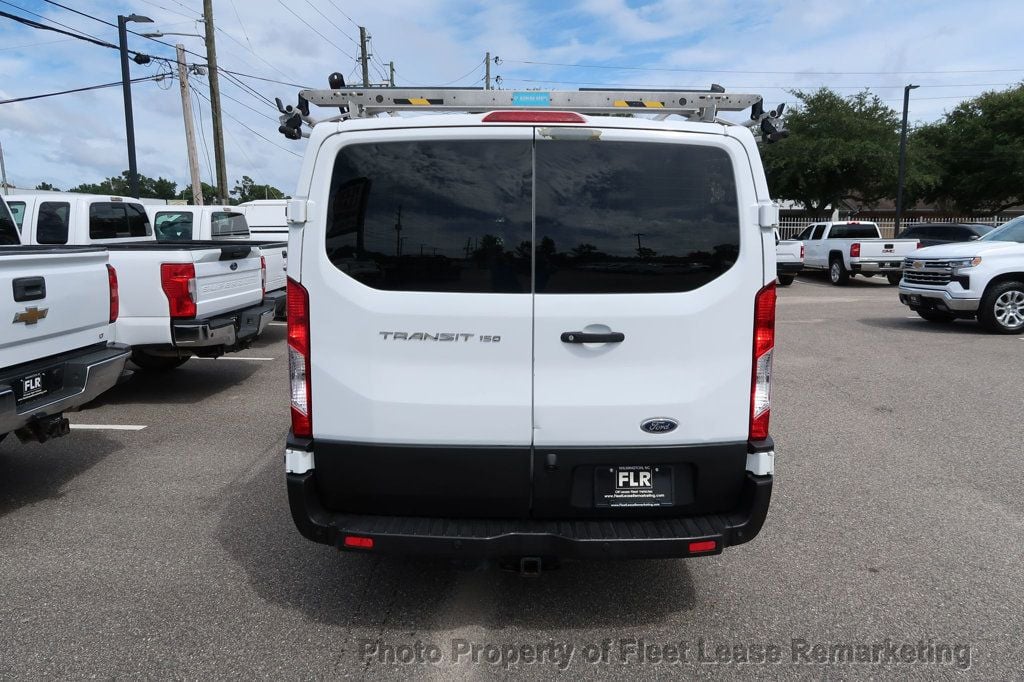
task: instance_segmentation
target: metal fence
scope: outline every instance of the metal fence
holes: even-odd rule
[[[989,217],[949,217],[921,219],[904,219],[901,226],[901,230],[914,224],[939,222],[950,223],[982,223],[997,226],[1001,225],[1011,219],[1010,217],[996,216]],[[811,218],[781,218],[779,224],[779,231],[782,239],[793,239],[798,235],[809,225],[824,221]],[[894,238],[894,219],[865,219],[865,222],[873,222],[878,225],[883,238]]]

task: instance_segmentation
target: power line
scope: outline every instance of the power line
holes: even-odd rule
[[[242,31],[248,45],[248,49],[252,52],[252,45],[243,22],[242,21],[236,6],[234,0],[230,0],[230,3],[240,27],[241,27]]]
[[[926,70],[912,71],[852,71],[848,72],[830,71],[776,71],[754,70],[698,69],[655,67],[621,66],[610,65],[561,63],[527,60],[503,59],[504,62],[534,65],[579,68],[666,72],[754,74],[763,75],[900,75],[978,73],[1024,72],[1024,68],[941,70],[930,71]]]
[[[305,0],[306,4],[308,5],[328,22],[332,26],[340,32],[344,36],[349,39],[352,43],[358,47],[359,43],[338,26],[309,0]]]
[[[301,158],[302,155],[284,147],[283,147],[269,139],[250,127],[224,110],[223,114],[237,123],[254,135],[275,147],[292,155]],[[197,91],[192,90],[201,96],[209,102],[209,99]]]
[[[0,48],[0,51],[16,50],[21,49],[36,47],[58,43],[68,42],[72,39],[69,38],[60,39],[51,41],[45,41],[36,43],[5,47]]]
[[[355,59],[355,57],[348,53],[339,46],[324,35],[305,20],[281,0],[277,0],[278,4],[294,16],[307,27],[344,55],[351,59]]]
[[[187,18],[195,18],[195,15],[191,16],[191,17],[175,10],[170,9],[150,0],[141,0],[149,5],[170,13]],[[187,10],[192,11],[187,7],[180,3],[176,3],[178,4]]]
[[[69,94],[89,91],[118,86],[122,85],[122,81],[119,81],[48,93],[22,97],[4,100],[0,100],[0,105],[27,101],[40,99]],[[131,83],[162,80],[169,77],[166,73],[131,79]]]
[[[333,7],[347,19],[357,28],[359,28],[359,24],[346,13],[332,0],[327,0],[332,7]]]
[[[209,176],[214,183],[215,181],[215,176],[213,172],[212,167],[209,150],[205,135],[205,130],[203,124],[199,93],[193,85],[188,83],[190,90],[195,97],[196,105],[196,115],[198,118],[198,126],[203,145],[207,165],[207,169]],[[193,201],[196,199],[193,196]]]
[[[276,80],[250,74],[224,69],[220,69],[221,73],[227,73],[236,76],[258,80],[303,89],[310,89],[311,86],[304,85],[283,81]]]
[[[743,89],[770,89],[793,90],[826,88],[835,90],[894,89],[902,89],[905,84],[898,84],[861,85],[839,86],[827,84],[775,85],[762,84],[758,85],[730,85],[730,89],[734,90]],[[678,90],[680,86],[665,84],[622,84],[590,81],[506,78],[505,82],[546,83],[566,85],[593,85],[614,88],[644,88]],[[1016,82],[1001,83],[936,84],[920,85],[921,88],[985,87],[1003,87],[1016,84]]]

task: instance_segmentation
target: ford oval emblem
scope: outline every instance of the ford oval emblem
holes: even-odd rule
[[[676,429],[678,425],[678,421],[674,419],[665,417],[652,418],[642,421],[639,427],[645,432],[654,434],[671,432]]]

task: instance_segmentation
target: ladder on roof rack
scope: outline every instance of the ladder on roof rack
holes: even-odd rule
[[[307,89],[300,91],[298,106],[285,106],[277,99],[281,117],[280,132],[290,139],[300,139],[305,134],[302,123],[312,126],[319,122],[309,116],[309,105],[339,109],[340,114],[324,120],[337,121],[399,111],[419,111],[480,113],[497,110],[566,110],[583,114],[619,114],[630,112],[654,113],[662,117],[676,113],[694,121],[729,123],[718,118],[719,112],[751,110],[749,120],[741,125],[759,128],[766,142],[774,142],[789,134],[773,121],[781,116],[784,106],[765,112],[761,95],[727,93],[720,85],[714,85],[708,90],[675,90],[583,89],[575,91],[543,90],[491,90],[468,88],[436,88],[426,87],[392,88],[386,87],[354,88],[346,87],[340,73],[329,76],[330,89]]]

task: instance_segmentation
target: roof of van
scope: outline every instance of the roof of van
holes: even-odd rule
[[[106,195],[68,192],[47,192],[44,194],[14,194],[6,196],[7,201],[24,201],[28,200],[37,201],[51,201],[94,200],[144,204],[143,201],[135,198],[116,195]]]

